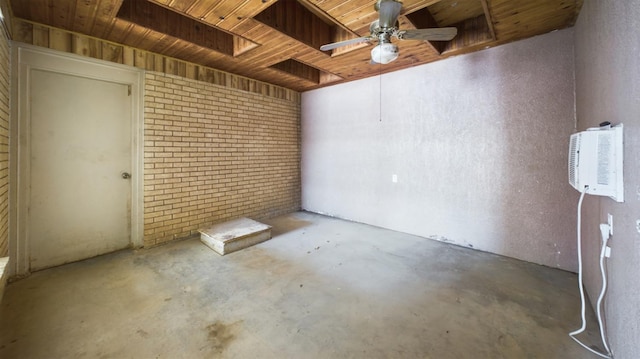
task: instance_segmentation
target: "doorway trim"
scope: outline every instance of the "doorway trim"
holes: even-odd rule
[[[30,272],[29,250],[30,246],[27,226],[30,194],[30,113],[29,92],[30,74],[33,69],[44,70],[64,74],[128,85],[131,90],[131,146],[132,152],[131,165],[132,173],[131,184],[130,245],[134,248],[143,247],[143,190],[144,122],[143,118],[144,80],[144,71],[140,69],[20,43],[12,42],[12,66],[10,148],[9,185],[9,236],[10,276],[27,276]]]

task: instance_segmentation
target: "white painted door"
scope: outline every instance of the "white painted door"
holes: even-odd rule
[[[131,183],[121,175],[131,172],[132,155],[131,142],[131,99],[127,85],[48,71],[31,69],[29,87],[30,133],[30,193],[28,214],[29,262],[32,271],[100,255],[130,246]]]

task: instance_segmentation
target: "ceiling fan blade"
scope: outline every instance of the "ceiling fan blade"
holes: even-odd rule
[[[320,48],[321,51],[326,51],[334,49],[339,47],[366,42],[372,40],[372,38],[370,37],[359,37],[361,38],[356,38],[342,41],[323,45]]]
[[[398,34],[398,38],[404,40],[413,40],[436,41],[448,41],[454,38],[457,34],[457,27],[445,27],[443,28],[417,29],[401,31]]]
[[[391,0],[392,1],[381,1],[379,5],[379,26],[382,28],[390,28],[395,27],[397,20],[402,8],[402,3]]]

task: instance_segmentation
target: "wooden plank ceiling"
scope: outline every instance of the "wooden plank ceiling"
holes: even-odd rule
[[[386,65],[370,65],[370,52],[374,44],[363,43],[325,52],[318,50],[322,44],[369,35],[369,24],[379,16],[374,7],[375,0],[10,0],[10,6],[15,17],[107,40],[300,91],[307,90],[393,71],[499,45],[572,26],[582,5],[582,0],[405,0],[399,20],[399,29],[456,26],[459,34],[449,42],[408,41],[394,40],[400,50],[400,58]]]

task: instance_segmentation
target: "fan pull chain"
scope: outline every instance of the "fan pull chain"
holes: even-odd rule
[[[380,68],[379,75],[379,122],[382,122],[382,64],[379,64],[379,70]]]

